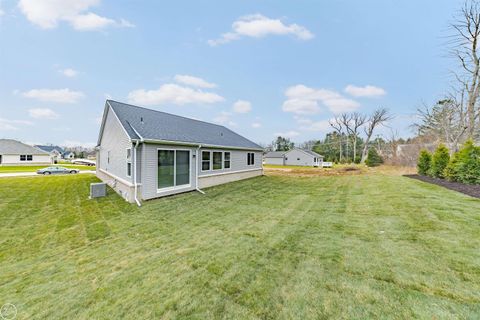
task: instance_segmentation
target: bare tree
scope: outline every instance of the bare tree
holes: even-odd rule
[[[392,118],[389,112],[386,108],[379,108],[373,112],[373,113],[369,118],[366,123],[366,127],[364,129],[366,136],[365,144],[363,149],[361,161],[363,163],[365,162],[368,152],[369,143],[374,132],[376,128]]]
[[[353,137],[353,162],[357,161],[356,160],[357,152],[357,144],[359,133],[359,129],[365,124],[367,120],[366,116],[357,112],[353,112],[355,113],[349,114],[345,113],[341,115],[341,120],[344,127],[346,128],[348,135]]]
[[[456,21],[451,26],[454,31],[453,40],[454,46],[452,52],[454,56],[460,63],[463,69],[462,76],[456,75],[457,80],[459,80],[465,90],[467,95],[466,99],[467,133],[467,138],[475,138],[477,120],[480,115],[480,111],[477,105],[477,101],[480,94],[480,66],[479,51],[480,29],[480,5],[478,0],[467,0],[464,5]]]
[[[342,139],[341,139],[343,131],[343,126],[341,118],[337,117],[333,118],[335,119],[329,120],[330,127],[331,126],[339,135],[339,154],[340,152],[339,158],[340,163],[342,160],[342,156],[343,152],[342,151]]]

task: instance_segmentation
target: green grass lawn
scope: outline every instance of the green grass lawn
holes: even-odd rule
[[[4,173],[25,172],[34,172],[38,170],[39,169],[45,168],[51,166],[58,166],[68,168],[79,169],[77,170],[87,171],[91,170],[95,171],[95,166],[76,165],[68,164],[55,164],[53,165],[31,166],[0,166],[0,173]]]
[[[480,200],[404,177],[371,174],[366,175],[331,177],[304,177],[266,176],[206,189],[206,194],[191,193],[145,202],[141,208],[128,204],[111,191],[105,199],[87,200],[89,183],[97,180],[94,176],[84,175],[37,178],[6,178],[0,180],[0,305],[9,302],[16,305],[19,319],[172,319],[176,318],[207,319],[211,318],[238,319],[480,319]]]

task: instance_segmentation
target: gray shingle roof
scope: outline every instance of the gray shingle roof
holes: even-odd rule
[[[315,152],[314,151],[301,149],[303,151],[306,153],[307,153],[315,157],[323,157],[323,156]]]
[[[35,145],[35,147],[42,150],[50,153],[51,152],[54,150],[56,150],[61,154],[63,154],[65,152],[64,149],[58,146],[44,145]]]
[[[285,153],[287,152],[281,151],[272,151],[274,152],[269,152],[263,157],[268,158],[283,158]]]
[[[214,146],[253,149],[263,149],[258,145],[223,126],[192,119],[167,113],[122,103],[110,100],[107,100],[107,104],[109,104],[117,116],[130,138],[135,139],[156,140],[182,142]]]
[[[34,147],[12,139],[0,139],[0,154],[4,154],[19,155],[21,154],[42,155],[48,154],[49,153]]]

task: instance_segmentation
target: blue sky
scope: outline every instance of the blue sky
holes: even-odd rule
[[[32,143],[51,143],[65,145],[94,145],[98,136],[99,122],[106,97],[224,125],[257,142],[268,143],[278,134],[284,134],[297,142],[322,138],[329,129],[328,122],[336,113],[353,110],[367,113],[379,106],[388,107],[397,118],[389,124],[405,137],[411,135],[409,127],[416,109],[423,102],[432,102],[448,89],[452,79],[449,73],[455,66],[445,46],[449,23],[464,1],[449,0],[397,1],[392,0],[280,1],[188,1],[32,0],[0,1],[0,137],[9,137]]]

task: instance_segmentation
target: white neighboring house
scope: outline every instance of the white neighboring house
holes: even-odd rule
[[[284,156],[286,152],[284,151],[271,151],[273,152],[268,152],[268,153],[264,155],[264,163],[270,165],[285,165],[285,156]]]
[[[35,145],[35,147],[49,153],[51,158],[51,162],[54,163],[56,163],[63,158],[63,154],[65,153],[64,149],[58,146],[50,145]]]
[[[73,160],[75,157],[75,153],[70,151],[68,151],[63,154],[63,159],[68,160]]]
[[[0,166],[17,165],[47,165],[51,163],[51,158],[49,153],[34,147],[12,139],[0,139]]]
[[[269,152],[264,156],[265,164],[293,166],[304,166],[321,167],[323,160],[323,156],[310,150],[305,150],[296,148],[285,152]]]

